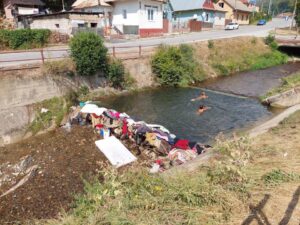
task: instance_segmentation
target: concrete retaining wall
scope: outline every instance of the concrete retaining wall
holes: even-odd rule
[[[280,94],[273,96],[270,97],[264,100],[264,102],[272,106],[272,107],[281,108],[285,108],[290,107],[295,105],[300,104],[300,87],[297,87],[295,88]]]

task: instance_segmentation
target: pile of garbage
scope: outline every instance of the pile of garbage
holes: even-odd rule
[[[84,103],[81,103],[79,107],[74,107],[69,122],[64,126],[68,131],[73,123],[81,125],[91,124],[95,132],[100,135],[101,139],[95,142],[96,145],[103,154],[107,157],[111,164],[117,167],[123,166],[136,160],[136,157],[123,145],[121,141],[128,141],[136,145],[152,151],[154,162],[150,171],[152,173],[160,172],[165,170],[172,166],[183,164],[194,159],[199,155],[205,153],[211,146],[200,143],[178,138],[162,125],[154,124],[148,124],[143,121],[136,121],[125,113],[121,113],[115,110],[96,106],[98,105],[88,102]]]

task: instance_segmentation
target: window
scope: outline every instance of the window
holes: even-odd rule
[[[153,6],[145,5],[145,9],[147,12],[147,17],[148,21],[153,21],[154,19],[154,13],[158,11],[158,7],[157,6]]]
[[[224,3],[219,3],[219,6],[222,8],[224,8]]]
[[[127,19],[127,10],[123,10],[123,19]]]
[[[91,28],[96,28],[97,27],[97,23],[91,23]]]
[[[244,15],[242,15],[242,20],[241,18],[242,22],[244,19]]]
[[[58,28],[61,26],[59,24],[55,24],[55,27]]]

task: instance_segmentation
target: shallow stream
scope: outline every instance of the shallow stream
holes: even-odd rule
[[[261,105],[257,97],[265,93],[269,89],[280,84],[280,78],[288,75],[300,69],[300,63],[280,66],[253,72],[247,72],[225,78],[215,80],[212,82],[203,83],[202,88],[161,88],[143,91],[120,96],[101,101],[103,106],[115,109],[122,112],[125,112],[137,120],[142,120],[148,123],[160,124],[164,126],[179,137],[188,139],[193,141],[210,142],[220,133],[229,134],[235,131],[239,131],[253,126],[269,119],[275,114],[265,106]],[[204,100],[191,102],[190,100],[197,97],[203,89],[209,97]],[[202,104],[208,106],[209,110],[200,115],[197,114],[197,108]],[[235,93],[239,95],[227,94],[229,93]],[[214,91],[208,89],[220,90]]]

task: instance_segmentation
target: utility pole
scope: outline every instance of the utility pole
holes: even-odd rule
[[[294,21],[296,13],[297,5],[297,0],[295,0],[295,4],[294,8],[291,22],[290,29],[291,30],[294,25]]]
[[[272,0],[269,1],[268,15],[272,14],[271,13],[272,1]]]
[[[62,12],[63,12],[67,11],[65,9],[64,0],[62,0],[62,9],[63,7]]]

